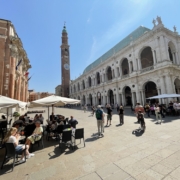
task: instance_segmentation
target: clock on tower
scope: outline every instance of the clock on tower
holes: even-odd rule
[[[62,96],[65,97],[69,97],[69,90],[70,74],[70,64],[69,53],[68,36],[66,29],[66,28],[65,24],[62,31],[62,36],[61,53],[61,79],[62,83],[61,81]]]

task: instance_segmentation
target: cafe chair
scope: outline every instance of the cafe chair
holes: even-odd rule
[[[75,130],[74,141],[74,145],[76,145],[76,139],[80,139],[80,143],[81,143],[81,139],[83,139],[84,145],[85,148],[84,134],[84,128],[80,128]]]
[[[15,147],[13,143],[5,143],[5,147],[6,151],[4,157],[4,159],[1,166],[1,169],[3,169],[3,165],[6,164],[4,163],[11,159],[13,159],[12,170],[13,172],[15,161],[16,159],[18,162],[18,155],[21,155],[24,151],[25,157],[25,163],[26,161],[26,147],[24,150],[17,152],[15,151]]]
[[[34,145],[37,144],[38,144],[38,148],[40,143],[42,146],[42,148],[44,148],[43,137],[43,132],[41,138],[41,139],[34,142],[34,144],[31,144],[31,152],[33,152]]]
[[[66,143],[70,141],[71,142],[70,146],[71,144],[71,148],[72,146],[72,130],[68,131],[63,131],[62,136],[63,137],[60,136],[59,148],[62,150],[61,142],[62,143],[68,144]]]

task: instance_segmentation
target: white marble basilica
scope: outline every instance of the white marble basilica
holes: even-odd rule
[[[172,31],[164,27],[160,17],[158,17],[152,22],[154,26],[152,30],[145,27],[141,26],[134,31],[116,45],[103,55],[87,67],[85,69],[82,75],[70,82],[70,97],[81,100],[82,104],[98,105],[99,104],[104,105],[107,103],[116,104],[127,106],[132,104],[134,106],[137,101],[144,105],[147,102],[146,98],[161,94],[169,94],[176,93],[180,94],[180,37],[176,31],[176,26],[173,27],[174,31]],[[168,103],[163,99],[161,100],[155,100],[161,103]]]

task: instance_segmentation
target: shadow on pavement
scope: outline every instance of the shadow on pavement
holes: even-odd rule
[[[139,137],[143,135],[144,134],[144,130],[139,131],[139,129],[136,129],[132,131],[132,134],[136,136],[137,137]]]

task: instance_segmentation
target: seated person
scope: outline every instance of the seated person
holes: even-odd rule
[[[41,123],[42,124],[43,124],[44,118],[41,113],[39,116],[39,120]]]
[[[26,113],[24,116],[25,122],[26,124],[29,123],[29,119]]]
[[[18,144],[19,142],[20,136],[17,132],[17,128],[12,127],[7,133],[3,141],[3,143],[13,143],[15,147],[15,150],[17,153],[20,152],[25,149],[25,145],[23,144]],[[30,154],[29,151],[29,147],[30,146],[26,145],[26,152],[27,158],[29,158],[33,156],[34,156],[34,154]],[[25,162],[24,155],[23,153],[19,162],[20,163]]]
[[[73,118],[73,116],[70,116],[70,121],[69,119],[68,123],[71,127],[76,128],[76,124],[78,124],[78,121]]]
[[[34,144],[36,140],[37,141],[40,140],[42,136],[43,130],[43,129],[40,125],[40,121],[36,121],[35,123],[36,129],[35,127],[34,131],[32,135],[28,137],[25,144],[30,146],[32,142],[33,145]]]
[[[50,121],[56,120],[55,119],[55,117],[53,111],[52,114],[50,116]]]
[[[24,115],[23,115],[19,117],[19,120],[22,120],[24,123],[25,121]]]
[[[34,118],[34,121],[38,120],[39,117],[37,113]]]

